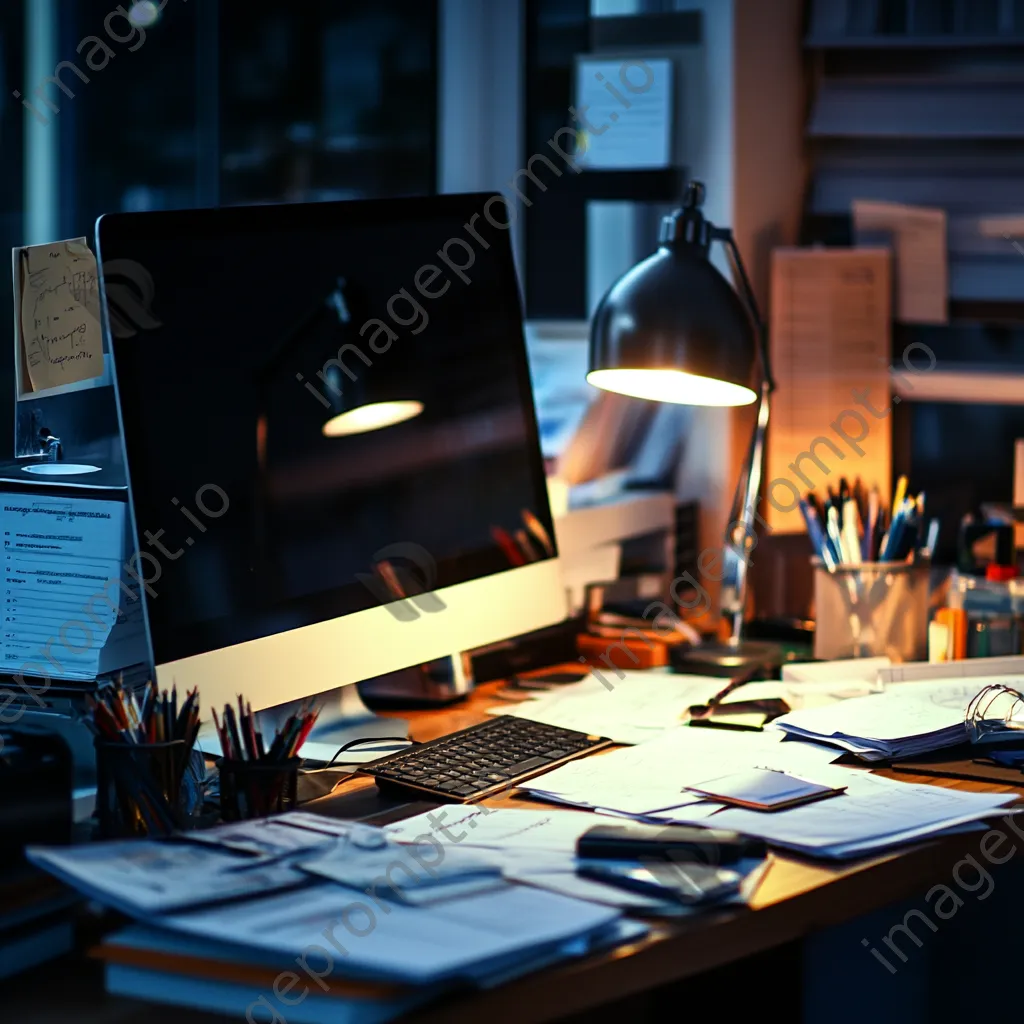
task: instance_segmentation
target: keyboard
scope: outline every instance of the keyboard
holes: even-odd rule
[[[612,745],[611,739],[508,716],[497,716],[485,722],[361,765],[360,772],[373,776],[381,792],[401,790],[420,800],[428,798],[443,802],[470,803],[508,790],[526,779],[576,758]]]

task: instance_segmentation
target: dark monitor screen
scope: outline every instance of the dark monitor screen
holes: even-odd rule
[[[435,590],[554,555],[554,541],[526,358],[519,299],[503,201],[484,194],[396,200],[115,215],[100,218],[96,234],[103,273],[116,266],[122,286],[106,295],[107,315],[120,323],[111,341],[138,542],[151,588],[147,605],[155,659],[162,663],[373,607],[388,597],[379,580]],[[365,424],[370,417],[393,410],[413,416],[379,429],[339,433]]]

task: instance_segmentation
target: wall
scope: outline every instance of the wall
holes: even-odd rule
[[[687,154],[691,175],[705,183],[707,190],[705,213],[713,223],[732,227],[765,317],[767,309],[770,246],[796,241],[804,186],[802,127],[805,107],[801,45],[803,0],[676,0],[675,10],[702,10],[705,23],[704,59],[692,69],[687,92],[691,101],[686,112]],[[679,496],[701,502],[701,546],[722,543],[740,470],[755,420],[754,408],[739,410],[700,409],[688,439],[680,476]],[[719,248],[714,261],[728,276],[728,264]]]
[[[733,147],[734,101],[733,36],[734,0],[676,0],[675,10],[701,10],[704,16],[704,48],[700,59],[687,69],[685,122],[687,164],[691,177],[706,183],[705,215],[715,224],[731,225],[733,214]],[[725,409],[697,408],[691,430],[687,436],[679,476],[678,494],[681,500],[698,500],[700,509],[699,535],[701,548],[721,545],[733,497],[738,469],[736,415]],[[728,263],[716,245],[715,263],[728,275]],[[717,587],[707,586],[713,600],[717,600]]]

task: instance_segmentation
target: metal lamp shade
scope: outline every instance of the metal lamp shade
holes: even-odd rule
[[[588,381],[598,387],[639,398],[696,405],[739,406],[755,401],[756,340],[750,318],[738,295],[697,245],[662,246],[659,251],[631,269],[612,286],[599,305],[592,320]]]

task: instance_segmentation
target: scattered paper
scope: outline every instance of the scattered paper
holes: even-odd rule
[[[592,814],[570,811],[455,806],[443,808],[412,817],[385,827],[385,835],[402,843],[422,842],[425,833],[437,836],[440,842],[476,847],[492,847],[503,849],[574,851],[577,838],[600,822]]]
[[[273,891],[305,885],[308,877],[287,863],[266,861],[262,858],[243,858],[208,846],[136,839],[62,847],[27,847],[26,856],[29,861],[89,897],[133,917],[147,919],[155,915],[231,898],[264,896]]]
[[[668,809],[684,807],[703,818],[712,814],[721,806],[684,791],[685,787],[702,781],[716,774],[756,767],[788,770],[817,782],[817,768],[827,765],[840,755],[833,749],[812,743],[780,742],[779,732],[743,732],[682,726],[640,745],[572,762],[524,782],[520,788],[536,796],[574,806],[612,811],[629,816],[645,816]]]
[[[949,285],[947,231],[947,216],[944,209],[913,206],[897,203],[862,200],[854,200],[852,210],[855,239],[874,242],[878,233],[883,232],[891,235],[896,258],[896,319],[902,322],[943,324],[948,322],[948,301]]]
[[[721,681],[706,677],[654,672],[601,670],[601,678],[591,675],[576,683],[562,685],[513,705],[505,704],[489,709],[489,714],[504,714],[607,737],[624,744],[641,743],[679,725],[691,705],[704,703],[722,688]]]
[[[23,368],[29,387],[21,389],[39,392],[101,376],[103,372],[102,334],[96,260],[84,237],[14,250],[14,272],[16,317],[15,330]]]

